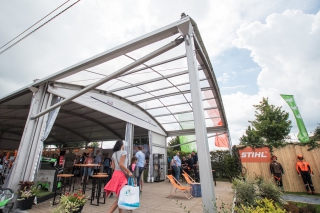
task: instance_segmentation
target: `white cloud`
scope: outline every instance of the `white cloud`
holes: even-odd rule
[[[319,67],[319,32],[320,15],[308,15],[298,11],[285,9],[293,9],[308,10],[318,1],[314,0],[296,0],[288,1],[284,0],[262,1],[251,0],[245,1],[232,0],[218,1],[152,1],[119,1],[81,1],[69,10],[11,49],[0,57],[0,96],[7,94],[30,83],[36,78],[42,78],[92,56],[178,20],[181,12],[185,12],[196,21],[205,45],[210,57],[215,58],[227,49],[237,46],[241,48],[249,49],[254,60],[263,68],[258,79],[259,92],[253,96],[239,93],[223,96],[224,104],[226,110],[233,141],[236,142],[248,124],[246,120],[252,120],[254,112],[252,105],[257,103],[261,100],[262,96],[269,97],[271,102],[278,105],[285,104],[279,97],[279,93],[290,93],[295,95],[297,101],[303,117],[308,124],[313,125],[320,116],[316,109],[320,103],[317,93],[319,74],[315,73],[315,69]],[[54,9],[65,1],[30,1],[7,1],[0,8],[0,23],[3,27],[0,34],[0,44],[5,43]],[[230,76],[226,73],[219,79],[226,83]],[[80,73],[81,79],[87,77]]]
[[[320,79],[320,74],[319,70],[320,64],[320,36],[319,21],[320,11],[315,15],[305,14],[301,11],[297,10],[287,10],[279,15],[275,13],[268,16],[265,24],[260,22],[254,22],[250,24],[243,24],[237,32],[238,36],[233,43],[240,48],[245,48],[251,51],[251,55],[253,59],[262,69],[258,77],[258,81],[259,91],[257,95],[251,96],[246,96],[241,93],[238,93],[227,96],[223,96],[224,103],[231,128],[231,132],[237,131],[242,128],[234,127],[235,124],[244,127],[248,124],[245,119],[240,115],[250,115],[250,110],[255,111],[247,105],[254,103],[256,104],[264,97],[269,97],[270,103],[279,106],[283,106],[286,111],[290,112],[290,118],[293,122],[293,131],[297,131],[295,122],[290,109],[282,99],[279,94],[293,94],[305,122],[308,131],[313,131],[320,117],[319,107],[320,101],[320,95],[318,91]],[[234,141],[238,139],[238,135],[233,135]],[[236,106],[230,109],[230,105]]]
[[[240,85],[236,86],[224,87],[221,87],[221,89],[230,90],[238,89],[239,88],[244,88],[248,86],[245,85]]]
[[[218,82],[227,83],[230,77],[228,74],[229,73],[223,73],[223,75],[222,76],[217,78],[217,80]]]

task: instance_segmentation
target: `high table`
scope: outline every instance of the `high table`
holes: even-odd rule
[[[66,182],[68,177],[70,179],[69,182],[70,186],[69,187],[69,192],[71,192],[71,187],[73,184],[73,189],[72,192],[74,191],[75,179],[74,175],[72,174],[59,174],[58,173],[57,178],[63,178],[63,183],[61,187],[60,188],[60,198],[62,193],[62,187],[63,189],[64,194],[66,190],[66,184],[67,186]],[[56,186],[55,190],[53,202],[53,205],[59,204],[54,200],[56,199],[57,191],[58,190]],[[73,180],[73,183],[72,182]]]
[[[84,180],[82,185],[84,186],[82,188],[84,195],[86,190],[87,179],[90,174],[88,174],[88,170],[91,166],[93,170],[94,167],[100,167],[100,165],[98,164],[76,164],[73,166],[77,166],[82,167],[86,170],[84,177]]]

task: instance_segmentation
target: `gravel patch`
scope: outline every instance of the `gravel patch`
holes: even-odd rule
[[[287,201],[299,202],[311,204],[315,204],[320,205],[320,197],[316,197],[311,195],[307,196],[295,195],[283,195],[282,198]]]

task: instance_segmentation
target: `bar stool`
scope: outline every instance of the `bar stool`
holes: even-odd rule
[[[106,193],[103,191],[101,192],[102,179],[106,178],[109,176],[106,174],[102,175],[98,175],[98,174],[96,175],[92,175],[93,180],[92,183],[92,191],[90,205],[94,205],[99,206],[100,203],[103,204],[105,204],[106,197]],[[103,193],[104,202],[100,202],[100,197],[101,193]],[[92,202],[94,199],[96,195],[97,197],[97,204],[93,204]]]
[[[107,175],[108,178],[108,173],[97,173],[97,175]],[[105,185],[107,182],[107,178],[103,178],[105,179],[103,180]]]
[[[74,182],[72,185],[72,181],[76,180],[74,178],[74,174],[59,174],[58,173],[57,178],[61,178],[63,179],[62,186],[60,188],[60,197],[62,193],[62,188],[64,193],[65,193],[66,189],[66,184],[67,186],[66,182],[68,178],[70,180],[70,184],[69,191],[71,191],[71,187],[73,184],[73,192],[74,190]],[[56,197],[57,193],[57,186],[56,188],[53,201],[53,205],[59,204],[55,202]]]

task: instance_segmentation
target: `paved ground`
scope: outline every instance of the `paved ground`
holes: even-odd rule
[[[167,198],[170,192],[171,184],[167,181],[162,182],[154,183],[145,183],[142,195],[141,194],[140,201],[141,207],[133,212],[140,213],[154,212],[161,213],[165,213],[169,212],[176,213],[188,212],[183,210],[180,206],[184,207],[192,213],[198,213],[203,212],[202,205],[202,198],[193,198],[188,200],[184,197],[173,197]],[[217,186],[215,187],[215,191],[217,202],[218,209],[222,204],[222,202],[227,205],[227,208],[231,209],[233,198],[233,191],[231,188],[231,183],[225,182],[217,182]],[[115,197],[106,199],[106,204],[101,204],[97,206],[90,205],[90,201],[87,202],[83,209],[82,213],[96,213],[107,212],[110,206],[116,199]],[[50,204],[51,198],[50,200],[33,206],[32,209],[27,211],[29,213],[45,213],[50,212],[54,208]],[[177,195],[183,196],[183,193],[177,193]],[[86,193],[89,195],[89,192]]]
[[[283,195],[282,198],[287,201],[300,202],[312,204],[315,204],[320,205],[320,197],[309,195]]]

